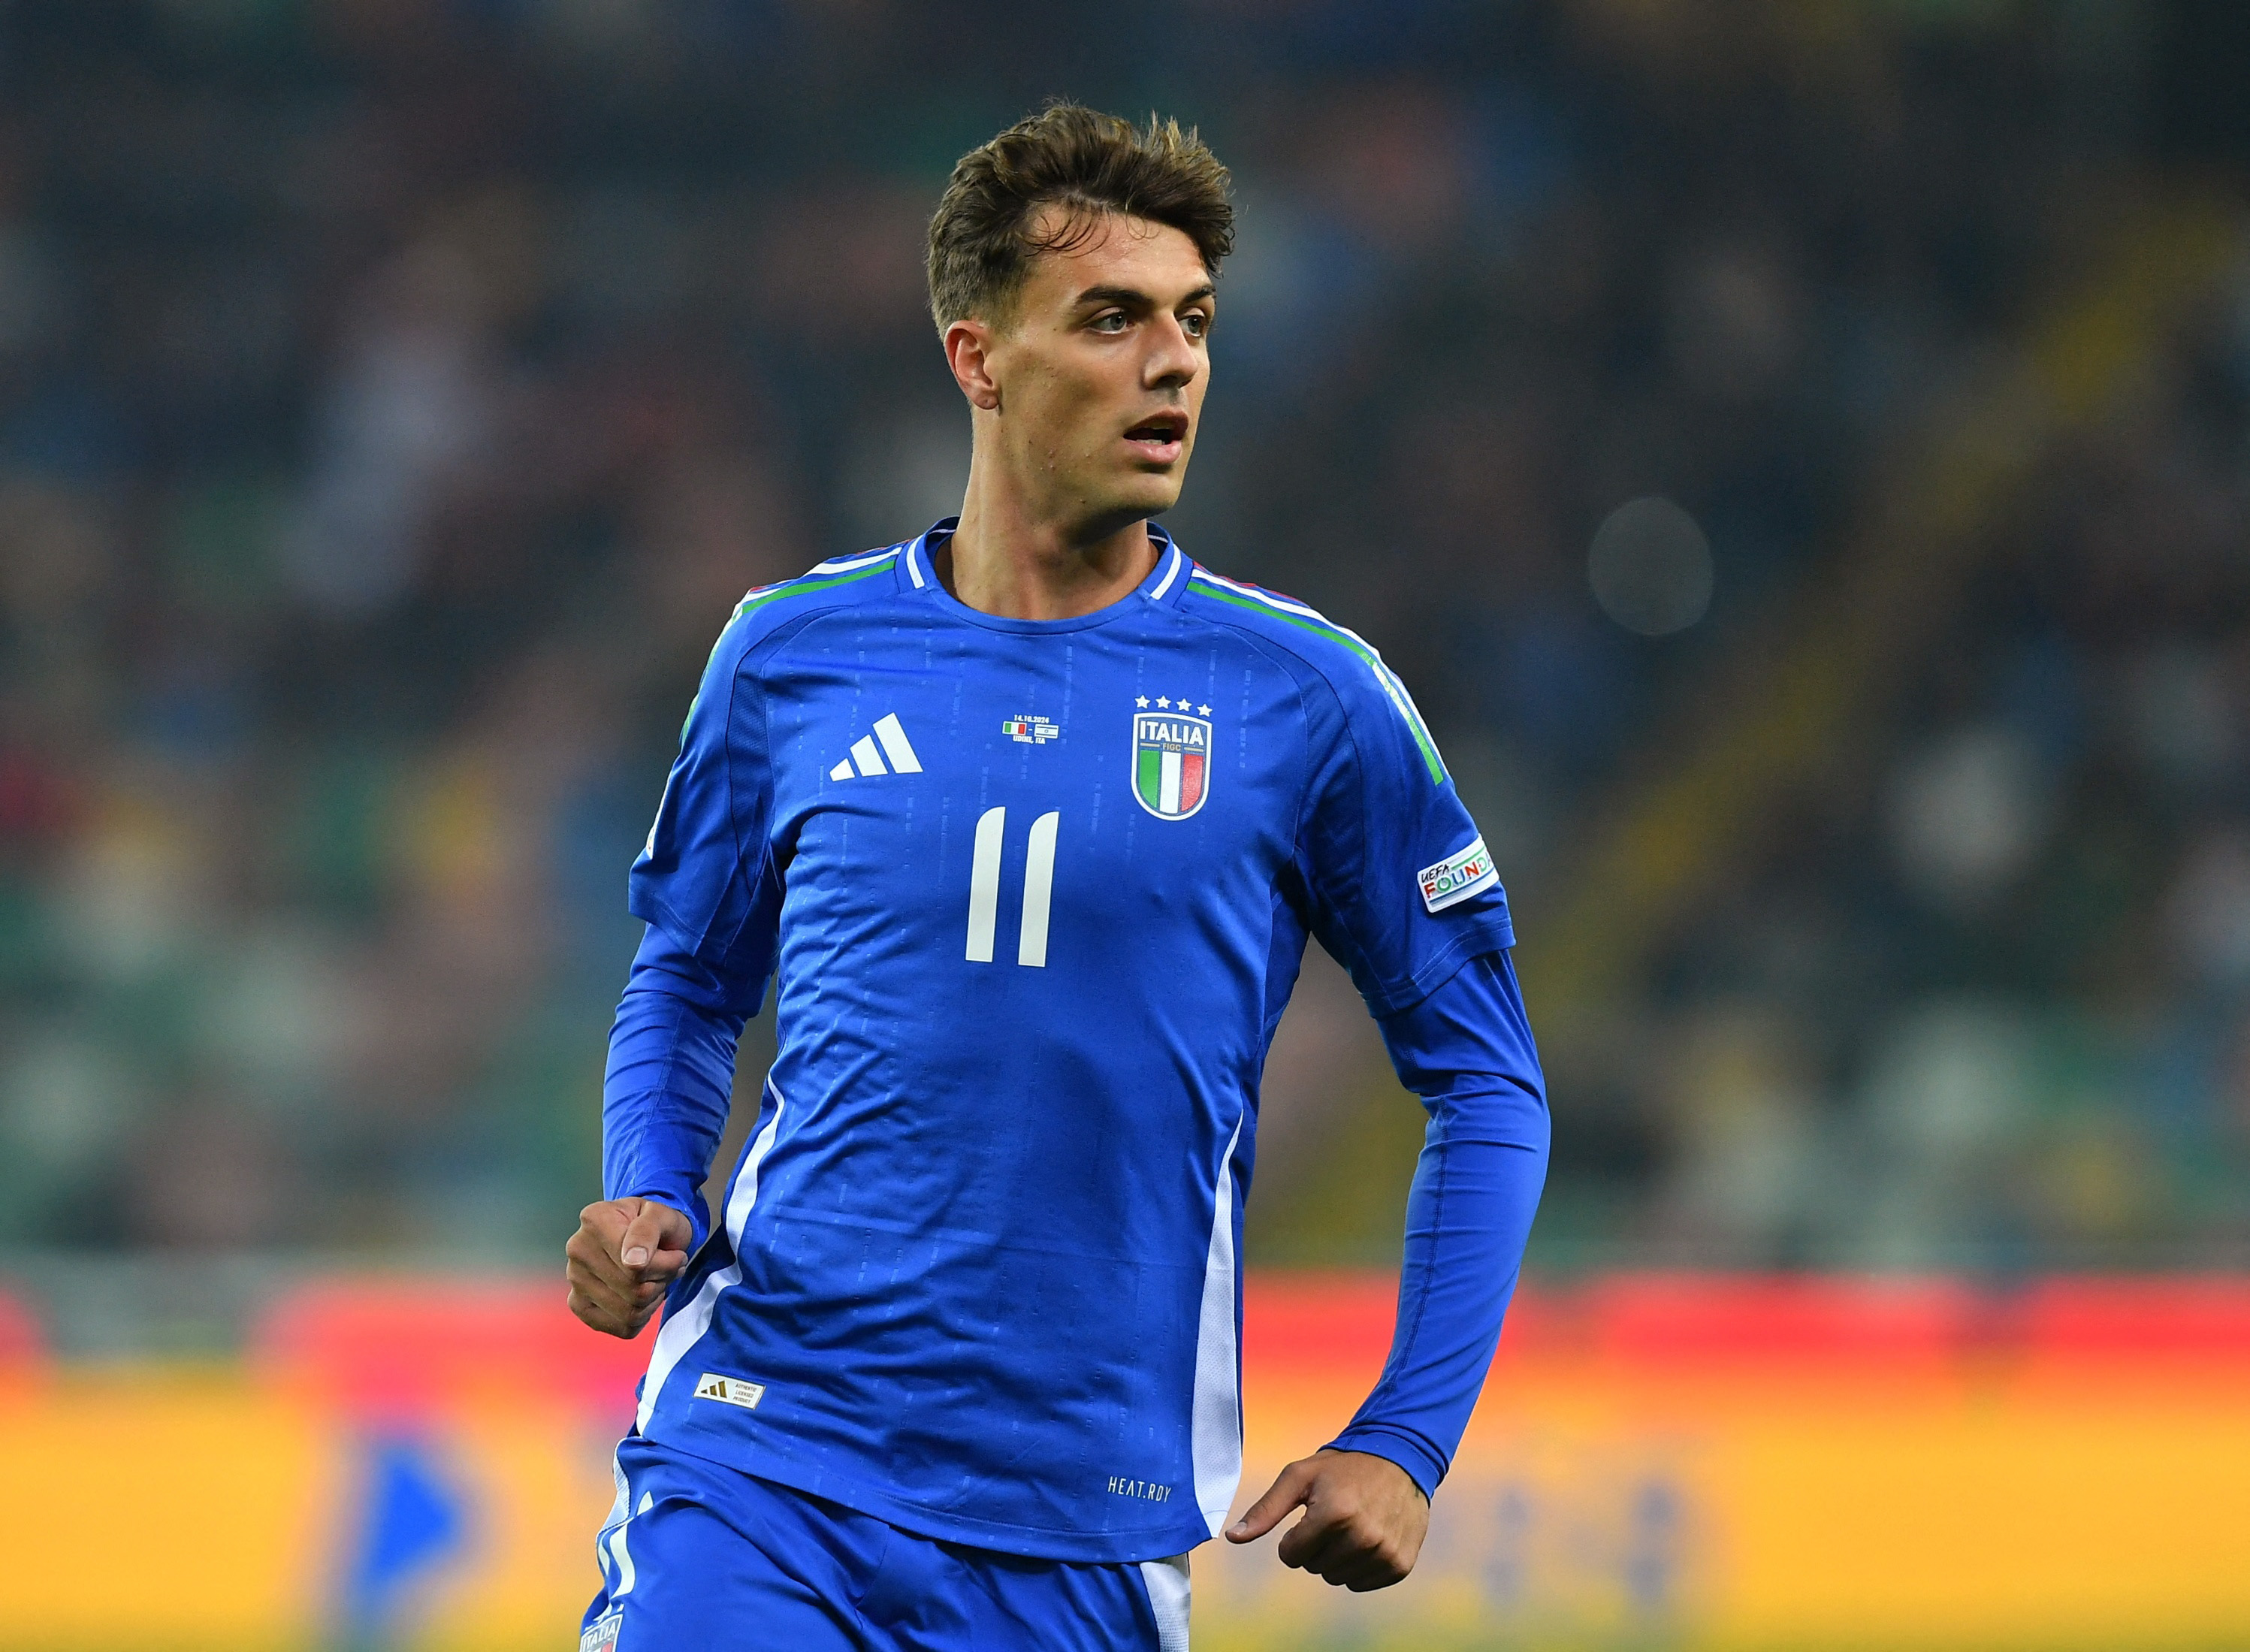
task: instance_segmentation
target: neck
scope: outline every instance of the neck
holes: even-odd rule
[[[1089,522],[1033,508],[1018,489],[996,484],[995,469],[981,449],[975,456],[958,527],[949,542],[932,556],[933,570],[948,590],[966,606],[1000,617],[1040,620],[1075,618],[1106,608],[1130,593],[1155,566],[1156,550],[1144,517]]]

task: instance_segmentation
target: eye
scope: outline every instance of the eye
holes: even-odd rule
[[[1122,311],[1112,310],[1101,314],[1094,318],[1091,323],[1093,330],[1113,335],[1121,334],[1127,329],[1128,324],[1128,318]]]
[[[1184,329],[1191,338],[1199,339],[1207,335],[1211,325],[1211,317],[1206,313],[1200,311],[1191,311],[1181,318]]]

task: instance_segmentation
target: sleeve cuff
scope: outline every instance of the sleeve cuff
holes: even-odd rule
[[[1378,1455],[1395,1463],[1409,1476],[1427,1501],[1432,1497],[1449,1465],[1418,1434],[1380,1424],[1355,1424],[1322,1448]]]
[[[708,1237],[708,1210],[697,1188],[685,1185],[685,1178],[666,1178],[657,1182],[638,1186],[631,1196],[657,1201],[680,1212],[690,1220],[693,1234],[689,1248],[691,1255],[700,1249]]]

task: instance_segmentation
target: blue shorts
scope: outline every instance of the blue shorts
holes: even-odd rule
[[[597,1543],[604,1584],[585,1616],[580,1652],[724,1652],[772,1648],[794,1652],[1185,1652],[1189,1643],[1187,1559],[1098,1565],[1032,1559],[916,1536],[865,1514],[633,1436],[617,1454],[618,1499]]]

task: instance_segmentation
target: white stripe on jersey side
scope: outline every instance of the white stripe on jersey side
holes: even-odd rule
[[[919,542],[914,542],[906,546],[907,567],[914,586],[918,590],[925,587],[925,579],[919,565]]]
[[[654,854],[657,833],[663,818],[666,805],[668,802],[677,769],[675,764],[674,770],[668,771],[656,816],[652,820],[642,850],[643,856],[652,857]]]
[[[898,716],[894,714],[887,714],[873,725],[874,736],[879,739],[893,769],[901,774],[922,772],[921,766]]]
[[[1235,1200],[1231,1158],[1242,1127],[1239,1121],[1218,1161],[1212,1222],[1198,1322],[1191,1420],[1191,1455],[1196,1496],[1213,1538],[1219,1536],[1241,1477],[1242,1444],[1237,1328],[1237,1294],[1233,1225]]]
[[[775,1111],[752,1144],[730,1191],[723,1225],[736,1255],[728,1266],[711,1275],[683,1312],[663,1322],[655,1343],[637,1415],[637,1428],[645,1434],[666,1382],[674,1368],[709,1329],[718,1296],[742,1281],[742,1235],[757,1192],[760,1165],[773,1146],[785,1113],[786,1101],[770,1071],[764,1086],[775,1101]]]
[[[1382,660],[1379,652],[1358,634],[1306,605],[1226,578],[1198,566],[1191,570],[1191,579],[1201,579],[1275,609],[1307,618],[1350,640],[1362,650],[1381,688],[1398,710],[1415,728],[1432,752],[1436,750],[1435,743],[1404,683]]]
[[[1191,1586],[1188,1555],[1183,1555],[1141,1563],[1139,1568],[1157,1626],[1157,1652],[1190,1652]]]
[[[1149,596],[1151,601],[1161,600],[1177,577],[1185,559],[1177,545],[1170,547],[1170,564],[1163,579]]]

